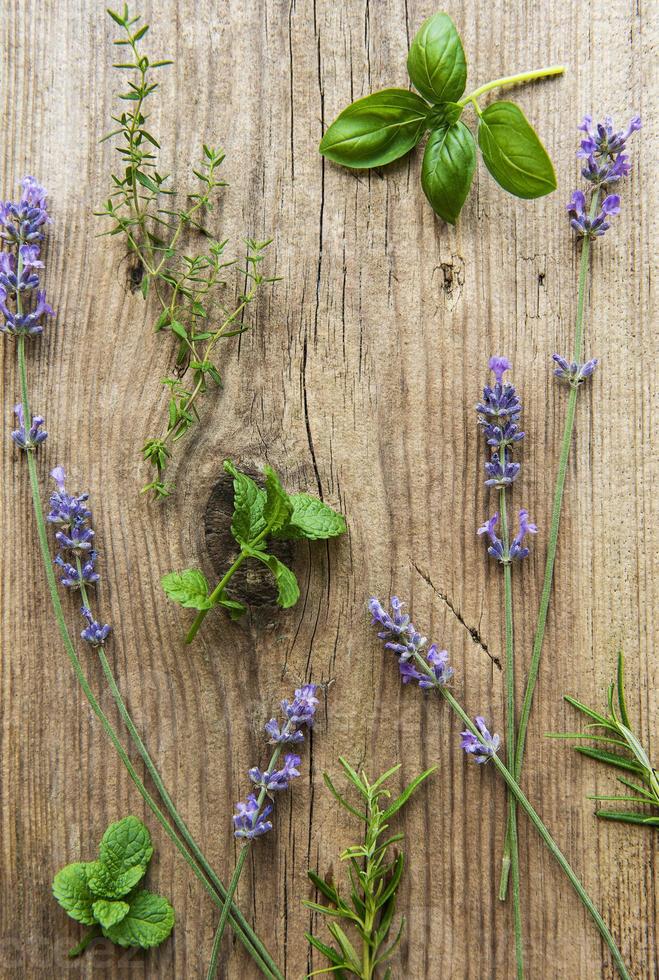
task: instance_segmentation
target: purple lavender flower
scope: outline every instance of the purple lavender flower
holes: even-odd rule
[[[269,792],[274,791],[284,790],[288,788],[291,779],[298,777],[300,774],[297,768],[301,761],[300,756],[293,754],[286,754],[282,769],[270,772],[263,772],[257,767],[250,769],[248,773],[251,780],[258,786],[265,789]]]
[[[32,176],[25,176],[21,182],[22,192],[19,202],[0,202],[0,238],[8,242],[21,244],[28,243],[35,243],[43,238],[42,226],[50,221],[47,211],[47,196],[45,191]]]
[[[97,558],[97,553],[93,550],[86,561],[81,564],[80,574],[77,568],[64,560],[61,555],[57,554],[53,562],[65,573],[60,580],[63,585],[70,588],[80,588],[81,582],[85,585],[95,585],[101,577],[95,570],[95,562]]]
[[[480,738],[468,730],[461,732],[461,746],[467,754],[471,755],[475,762],[481,764],[485,763],[496,754],[500,744],[500,739],[498,734],[490,735],[483,718],[479,716],[474,719],[474,723],[480,734]]]
[[[620,210],[620,199],[618,195],[608,195],[602,203],[599,213],[591,220],[586,209],[586,199],[583,191],[575,190],[566,207],[570,218],[570,223],[578,236],[591,239],[603,236],[610,226],[607,218],[618,214]]]
[[[502,382],[504,373],[512,369],[510,363],[506,357],[496,356],[489,359],[489,367],[495,376],[495,385],[484,387],[482,399],[477,405],[478,423],[483,430],[488,445],[500,450],[520,441],[524,438],[524,433],[519,430],[518,424],[522,406],[514,385]]]
[[[295,696],[292,702],[285,700],[281,702],[281,706],[282,710],[290,722],[294,725],[305,724],[309,727],[313,725],[313,720],[316,708],[319,702],[315,695],[317,686],[313,684],[308,684],[300,688],[295,690]]]
[[[528,556],[530,550],[522,544],[526,534],[536,534],[538,529],[536,525],[528,521],[528,511],[524,509],[520,509],[518,517],[518,532],[515,536],[510,546],[509,556],[510,560],[521,560]]]
[[[551,356],[558,366],[554,371],[554,375],[572,386],[576,386],[582,383],[592,375],[598,363],[598,359],[593,359],[581,364],[574,361],[570,363],[566,359],[555,353]]]
[[[43,417],[37,415],[32,417],[30,428],[26,434],[25,427],[23,406],[20,403],[15,406],[14,411],[18,421],[18,428],[11,433],[11,438],[19,448],[27,451],[33,450],[47,439],[48,433],[41,428],[45,421]]]
[[[88,625],[81,633],[81,638],[94,647],[102,646],[111,630],[109,625],[102,625],[95,620],[90,609],[84,606],[81,611],[83,616],[87,621]]]
[[[50,500],[50,511],[47,517],[47,521],[66,528],[80,524],[90,519],[92,515],[85,505],[89,497],[88,492],[77,496],[73,496],[67,493],[65,487],[66,476],[64,468],[60,466],[51,471],[51,476],[57,484],[59,490],[52,492]]]
[[[497,535],[495,529],[498,525],[500,515],[496,513],[477,530],[478,535],[487,535],[489,542],[488,553],[502,564],[508,564],[514,560],[521,560],[529,555],[529,549],[523,546],[523,541],[526,534],[537,534],[537,526],[528,521],[528,511],[521,509],[519,513],[518,533],[514,538],[507,554],[502,540]]]
[[[234,835],[238,838],[243,838],[251,840],[266,833],[272,829],[272,823],[267,819],[273,808],[270,804],[262,808],[254,794],[249,794],[246,802],[235,803],[236,813],[233,817],[234,827]]]
[[[593,125],[592,116],[586,116],[579,129],[587,135],[581,142],[580,148],[577,152],[577,157],[585,159],[586,163],[582,171],[583,177],[596,186],[615,183],[630,173],[629,157],[623,153],[627,141],[633,133],[641,128],[641,119],[637,116],[632,119],[626,131],[615,131],[612,118],[607,116],[604,122]]]
[[[64,550],[68,550],[81,557],[91,551],[94,532],[90,527],[85,526],[81,523],[77,523],[71,527],[68,534],[64,531],[57,531],[55,537],[59,544]]]
[[[379,638],[385,640],[385,648],[390,649],[399,654],[401,662],[406,662],[416,653],[422,650],[428,640],[420,634],[411,623],[409,616],[400,612],[404,604],[395,596],[390,599],[393,616],[386,612],[378,600],[373,596],[369,602],[369,609],[373,618],[372,625],[378,623],[382,628],[378,633]]]
[[[253,794],[248,795],[246,802],[236,803],[236,814],[234,818],[234,836],[250,840],[271,830],[273,825],[267,818],[273,810],[271,805],[263,806],[267,796],[288,788],[292,779],[300,775],[298,768],[301,760],[298,755],[291,753],[285,754],[283,768],[275,768],[284,744],[301,743],[304,739],[303,731],[297,726],[312,727],[316,708],[319,702],[316,696],[317,685],[307,684],[295,690],[293,700],[284,699],[280,704],[285,719],[281,725],[274,717],[264,727],[271,743],[276,746],[267,769],[251,768],[248,773],[250,779],[260,790],[258,798]]]
[[[453,675],[453,671],[448,662],[448,654],[445,650],[439,651],[434,643],[424,652],[428,640],[419,633],[411,622],[409,616],[400,612],[404,604],[395,596],[390,599],[392,614],[388,613],[376,597],[371,597],[368,604],[372,619],[372,624],[382,627],[377,634],[379,639],[384,640],[384,647],[397,654],[401,679],[404,684],[415,682],[423,689],[439,686],[446,686]],[[430,673],[418,669],[418,661],[412,662],[412,657],[419,657],[423,659]]]
[[[10,251],[0,252],[0,309],[3,319],[0,323],[0,331],[15,335],[36,336],[43,332],[43,317],[54,316],[53,308],[46,302],[44,291],[39,291],[39,269],[44,267],[39,258],[40,250],[38,242],[43,238],[43,226],[48,220],[45,191],[29,176],[22,181],[23,192],[20,201],[0,203],[0,238],[9,244]],[[30,294],[36,289],[36,299],[32,300]]]
[[[510,486],[518,476],[521,467],[519,463],[507,462],[503,463],[500,461],[498,453],[493,453],[491,461],[485,463],[485,468],[488,478],[485,482],[485,486],[500,488],[504,488]]]

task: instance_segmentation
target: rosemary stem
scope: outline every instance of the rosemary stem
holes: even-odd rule
[[[499,87],[520,84],[542,78],[560,75],[565,71],[565,66],[556,65],[523,72],[517,74],[496,79],[481,86],[461,99],[458,104],[463,106],[492,90]]]
[[[109,720],[100,706],[90,686],[74,648],[64,615],[62,607],[52,562],[40,493],[35,455],[33,450],[28,450],[26,454],[37,533],[53,610],[66,652],[78,681],[86,698],[143,799],[215,904],[223,908],[223,898],[209,882],[201,869],[142,782]],[[265,952],[260,940],[246,923],[244,927],[232,916],[232,928],[266,977],[283,980],[282,974],[269,966],[261,951]],[[18,360],[22,404],[25,421],[31,419],[28,393],[24,335],[19,335],[17,340]]]
[[[554,494],[543,584],[528,676],[520,714],[516,740],[514,774],[517,780],[521,778],[527,732],[544,640],[548,611],[551,595],[564,492],[570,451],[572,442],[579,385],[573,384],[569,393]],[[573,348],[575,361],[579,362],[583,356],[584,314],[591,241],[587,236],[583,241],[578,284],[578,295]],[[591,219],[595,214],[599,203],[599,189],[596,189],[592,198],[590,212]],[[499,898],[505,899],[506,884],[503,866]],[[509,845],[507,828],[506,837],[506,850]],[[504,849],[504,862],[506,857]]]

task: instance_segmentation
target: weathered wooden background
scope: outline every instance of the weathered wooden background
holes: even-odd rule
[[[255,845],[238,899],[292,979],[312,966],[303,932],[324,927],[304,910],[308,867],[340,872],[338,853],[358,833],[323,789],[321,773],[337,773],[339,753],[374,775],[400,760],[402,782],[434,762],[440,769],[402,819],[409,861],[400,904],[409,924],[393,969],[396,977],[512,978],[511,914],[495,898],[506,801],[494,771],[467,764],[458,746],[458,724],[436,700],[400,686],[395,664],[371,638],[364,609],[369,592],[409,596],[416,620],[452,653],[459,696],[503,732],[501,578],[473,533],[491,507],[483,483],[484,450],[473,412],[490,352],[511,356],[524,401],[523,473],[513,492],[541,526],[531,559],[515,573],[518,659],[529,662],[566,392],[551,380],[550,354],[569,351],[575,310],[576,254],[563,207],[577,179],[576,128],[584,112],[649,115],[653,46],[646,0],[509,2],[469,0],[448,7],[464,37],[472,86],[511,71],[564,61],[566,77],[515,92],[556,161],[559,191],[527,204],[503,194],[482,167],[456,229],[436,221],[419,188],[420,152],[380,173],[353,174],[322,161],[316,148],[324,128],[351,99],[391,84],[404,85],[407,43],[435,6],[430,0],[177,0],[145,4],[150,53],[176,59],[164,73],[149,128],[161,135],[164,166],[184,189],[201,141],[224,145],[229,188],[214,219],[221,234],[275,236],[271,269],[284,278],[257,306],[253,331],[222,351],[225,392],[204,402],[205,425],[178,452],[177,495],[162,506],[149,505],[137,493],[147,474],[137,451],[146,436],[158,433],[166,398],[157,381],[171,363],[169,340],[150,331],[155,310],[129,289],[129,262],[118,239],[101,238],[93,209],[106,197],[113,150],[97,140],[107,129],[120,79],[112,69],[114,26],[92,0],[4,2],[2,21],[2,194],[12,196],[26,171],[48,186],[54,220],[48,235],[46,282],[58,318],[29,349],[33,405],[46,415],[50,438],[38,457],[46,495],[48,469],[64,462],[73,486],[90,487],[102,560],[101,604],[114,629],[111,651],[122,688],[181,810],[226,882],[237,851],[229,830],[233,803],[247,792],[246,769],[266,759],[262,727],[280,698],[306,677],[329,686],[295,791],[279,800],[275,832]],[[634,167],[614,229],[596,249],[587,317],[587,349],[602,365],[580,398],[552,607],[523,783],[613,928],[635,977],[656,977],[656,850],[651,831],[597,823],[587,792],[611,790],[614,778],[542,734],[576,724],[563,692],[602,705],[619,647],[627,652],[630,706],[640,734],[656,755],[657,663],[651,637],[657,594],[657,470],[652,457],[652,402],[656,379],[651,316],[651,239],[656,162],[650,118],[632,145]],[[7,440],[18,386],[13,345],[0,344],[3,378],[2,595],[2,879],[0,973],[3,977],[203,977],[217,913],[149,815],[77,688],[54,627],[38,553],[25,467]],[[239,627],[212,614],[192,649],[181,643],[190,616],[168,603],[157,582],[169,570],[199,564],[211,577],[224,558],[208,536],[208,505],[225,456],[256,466],[270,462],[293,488],[315,490],[346,513],[351,533],[337,544],[294,550],[304,597],[289,613],[263,604]],[[171,897],[179,919],[172,940],[149,956],[100,945],[72,964],[64,956],[81,932],[49,895],[53,873],[68,861],[90,857],[106,824],[132,811],[148,820],[158,848],[150,883]],[[589,919],[534,833],[521,823],[527,974],[534,980],[612,977],[612,966]],[[254,976],[254,967],[231,939],[223,960],[226,977]],[[87,653],[94,685],[102,691],[100,671]]]

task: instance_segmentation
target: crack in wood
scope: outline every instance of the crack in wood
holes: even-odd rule
[[[482,638],[478,629],[474,626],[470,626],[464,619],[461,613],[455,606],[448,596],[435,586],[428,573],[423,570],[413,561],[409,562],[419,575],[431,588],[463,627],[470,635],[474,643],[480,647],[497,667],[501,671],[502,665],[500,659],[491,653],[486,642]]]

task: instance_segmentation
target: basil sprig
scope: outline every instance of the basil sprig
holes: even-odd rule
[[[478,119],[477,140],[486,168],[503,189],[520,198],[531,199],[548,194],[557,187],[553,164],[539,138],[519,107],[510,101],[496,102],[481,110],[476,99],[493,88],[562,73],[563,67],[557,66],[506,77],[486,84],[466,96],[467,65],[461,39],[451,18],[446,13],[438,13],[425,20],[408,52],[407,67],[411,82],[420,94],[397,88],[388,88],[357,100],[341,112],[325,133],[319,148],[323,155],[334,162],[357,170],[383,166],[406,155],[430,131],[422,166],[422,187],[435,213],[451,224],[455,223],[470,190],[477,162],[476,139],[460,117],[468,104],[474,108]]]

